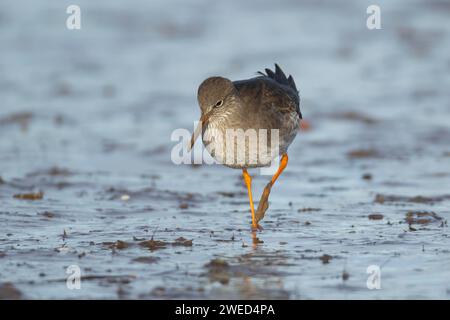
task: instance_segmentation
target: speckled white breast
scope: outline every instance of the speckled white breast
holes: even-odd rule
[[[294,139],[299,129],[299,118],[297,113],[285,114],[284,125],[280,130],[274,129],[270,130],[266,129],[235,129],[227,127],[226,114],[222,117],[215,119],[208,124],[203,133],[202,139],[207,150],[214,159],[219,163],[232,168],[250,168],[270,166],[273,159],[282,154],[287,152],[287,149]]]

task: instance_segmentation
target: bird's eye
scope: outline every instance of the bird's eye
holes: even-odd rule
[[[219,100],[219,102],[218,100],[214,106],[215,107],[221,107],[223,104],[223,100]]]

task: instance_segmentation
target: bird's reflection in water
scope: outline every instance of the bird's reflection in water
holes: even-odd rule
[[[257,233],[256,231],[252,231],[252,248],[255,250],[259,248],[257,247],[265,242],[262,240],[258,237],[257,238]]]
[[[281,276],[282,272],[279,268],[288,264],[288,257],[281,251],[268,249],[263,245],[264,241],[257,235],[257,230],[251,233],[252,239],[252,250],[237,257],[237,263],[234,263],[231,268],[230,278],[235,280],[229,282],[238,290],[234,291],[243,299],[288,299],[290,296],[284,286],[284,282]]]

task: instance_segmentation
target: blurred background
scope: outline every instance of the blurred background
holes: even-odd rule
[[[180,1],[43,1],[34,2],[2,0],[0,10],[0,297],[12,298],[449,298],[449,237],[445,222],[450,216],[450,91],[450,2],[445,0],[401,1],[212,1],[204,0]],[[248,232],[249,215],[245,190],[239,172],[218,166],[175,166],[170,159],[172,130],[179,128],[191,130],[200,113],[196,99],[197,86],[208,76],[219,75],[235,80],[251,77],[276,62],[295,79],[301,95],[301,108],[305,123],[290,150],[290,164],[274,190],[258,243]],[[381,291],[366,289],[366,266],[385,263],[386,274]],[[82,290],[68,290],[65,285],[66,267],[76,263],[86,278]],[[81,30],[66,29],[67,7],[73,3],[81,7]],[[381,7],[381,30],[368,30],[366,8],[373,3]],[[153,236],[166,244],[161,249],[141,244]],[[256,199],[269,177],[255,176]]]

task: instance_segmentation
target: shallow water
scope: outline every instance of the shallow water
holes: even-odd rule
[[[67,2],[44,1],[32,8],[19,1],[3,1],[0,5],[0,223],[0,298],[8,298],[205,299],[226,298],[353,299],[450,298],[450,242],[447,221],[450,217],[450,94],[449,24],[450,6],[445,1],[380,1],[383,29],[371,31],[365,27],[367,1],[348,1],[338,6],[335,1],[279,1],[270,3],[191,1],[128,1],[122,4],[105,1],[78,1],[82,11],[82,31],[70,31],[65,28]],[[207,76],[220,74],[235,79],[247,78],[276,61],[295,78],[302,97],[301,110],[310,127],[302,129],[290,149],[290,164],[272,190],[270,206],[262,225],[265,230],[252,235],[246,191],[239,171],[215,165],[207,166],[174,165],[170,159],[172,130],[180,127],[191,130],[200,113],[195,98],[198,84]],[[66,268],[78,264],[82,277],[80,290],[69,290],[66,285]],[[381,269],[381,290],[367,289],[368,266],[377,264]],[[253,170],[255,199],[270,178]],[[13,196],[33,193],[38,199],[41,190],[42,199],[28,200]]]

